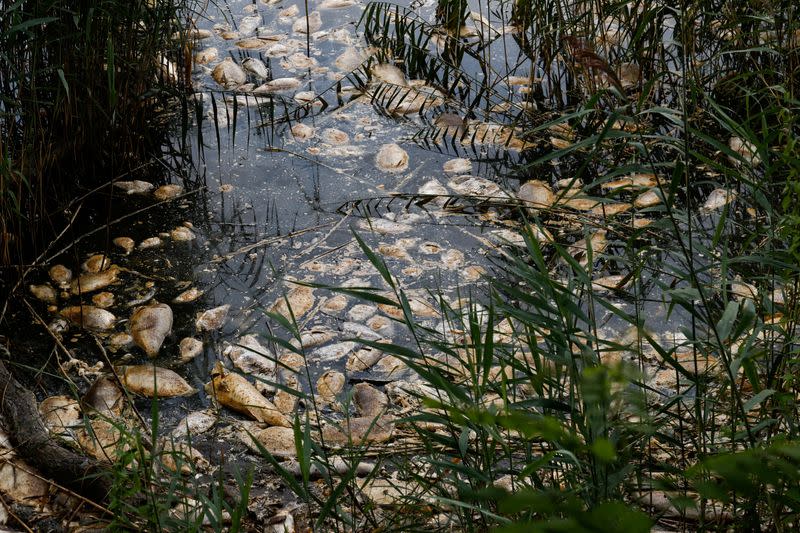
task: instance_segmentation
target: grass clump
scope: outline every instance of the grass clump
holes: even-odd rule
[[[81,2],[66,3],[54,0],[0,3],[0,61],[5,66],[0,73],[0,210],[3,262],[18,261],[47,238],[61,222],[56,217],[65,199],[72,199],[77,187],[91,188],[140,166],[161,149],[166,130],[171,96],[189,79],[189,45],[182,18],[188,15],[192,5],[183,1]]]

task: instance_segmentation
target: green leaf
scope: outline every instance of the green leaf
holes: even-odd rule
[[[758,406],[767,398],[776,392],[775,390],[771,389],[764,389],[755,395],[746,402],[743,407],[744,411],[748,412]]]
[[[722,317],[721,317],[716,326],[717,332],[722,341],[727,340],[729,336],[738,313],[739,305],[737,301],[732,300],[727,305]]]

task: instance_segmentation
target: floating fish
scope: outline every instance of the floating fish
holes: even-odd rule
[[[132,181],[118,181],[114,182],[114,186],[122,190],[128,195],[139,194],[141,195],[150,193],[154,189],[154,185],[148,182],[140,180],[134,180]]]
[[[211,331],[219,329],[223,324],[227,316],[230,307],[229,303],[215,308],[198,313],[195,324],[198,331]]]
[[[551,207],[555,201],[555,196],[550,186],[544,182],[539,180],[531,180],[523,183],[517,194],[518,198],[530,206],[533,210]]]
[[[85,305],[83,306],[72,306],[64,308],[60,311],[60,315],[76,325],[88,330],[105,331],[111,329],[114,325],[116,318],[113,314],[103,309],[92,306]]]
[[[459,175],[464,174],[468,174],[472,172],[472,163],[470,160],[463,158],[456,158],[448,161],[443,164],[443,169],[446,174],[454,174]]]
[[[222,86],[226,88],[234,88],[246,82],[246,75],[243,69],[230,58],[226,58],[214,68],[212,72],[213,79]]]
[[[385,63],[381,63],[373,66],[370,71],[373,76],[382,82],[395,85],[406,86],[408,85],[405,75],[401,69],[393,65]]]
[[[313,11],[306,16],[298,18],[293,24],[292,29],[293,32],[302,34],[313,33],[319,30],[322,25],[322,21],[320,13],[317,11]]]
[[[149,365],[120,366],[116,369],[122,384],[133,393],[150,398],[166,398],[190,395],[196,392],[182,377],[175,372],[165,368]]]
[[[260,60],[256,58],[246,58],[242,63],[242,68],[260,78],[269,78],[269,70],[265,64]]]
[[[135,244],[134,240],[128,237],[118,237],[113,239],[112,243],[116,246],[120,248],[128,255],[134,248]]]
[[[272,425],[291,427],[290,421],[268,400],[251,384],[243,377],[237,374],[227,372],[219,361],[212,372],[212,381],[206,384],[206,392],[215,397],[220,404],[247,415],[259,421]]]
[[[156,189],[153,194],[154,198],[159,201],[164,201],[174,199],[182,194],[184,190],[183,186],[176,184],[167,184]]]
[[[164,341],[171,331],[173,323],[173,312],[167,304],[155,302],[147,306],[136,309],[130,319],[130,329],[135,343],[151,358],[156,357]]]
[[[71,293],[75,295],[83,294],[95,291],[106,287],[116,281],[120,270],[118,266],[113,265],[102,271],[94,273],[85,273],[72,281],[70,287]]]
[[[346,383],[346,379],[342,373],[334,370],[329,370],[322,374],[318,379],[316,383],[316,387],[318,395],[318,401],[322,404],[330,404],[335,402],[337,395],[341,393]]]
[[[203,344],[200,340],[190,337],[186,337],[179,342],[179,355],[181,362],[188,362],[200,355],[203,351]]]
[[[29,290],[34,297],[43,302],[53,304],[57,302],[57,294],[55,290],[52,286],[48,284],[44,284],[38,285],[33,284],[29,286]]]
[[[51,279],[58,286],[63,288],[69,285],[71,281],[73,276],[72,271],[63,265],[58,264],[51,267],[48,272]]]
[[[205,291],[193,287],[181,293],[172,300],[173,303],[180,304],[189,303],[193,302],[203,295]]]
[[[396,143],[382,145],[377,154],[375,160],[378,168],[385,171],[394,173],[404,171],[408,166],[409,158],[407,152]]]

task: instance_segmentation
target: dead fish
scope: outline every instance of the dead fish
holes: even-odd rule
[[[243,17],[239,23],[237,30],[242,35],[247,35],[254,32],[261,24],[262,20],[260,15],[255,14]]]
[[[382,414],[388,408],[388,396],[368,383],[358,383],[352,387],[352,400],[356,411],[360,416],[374,418]]]
[[[301,285],[297,285],[288,291],[285,297],[280,298],[271,306],[270,311],[281,315],[287,319],[291,319],[292,314],[297,321],[312,309],[316,300],[313,288]]]
[[[153,195],[156,200],[160,201],[164,201],[174,199],[181,195],[184,190],[183,186],[176,184],[168,184],[160,187],[154,191]]]
[[[712,191],[707,198],[702,208],[707,211],[719,209],[734,201],[736,198],[736,192],[720,188],[719,188]]]
[[[634,201],[634,206],[638,208],[646,208],[655,206],[661,204],[663,200],[660,192],[656,189],[651,189],[639,195]]]
[[[431,179],[423,184],[418,190],[416,194],[422,195],[439,196],[432,201],[439,205],[444,205],[450,195],[449,191],[436,179]]]
[[[350,444],[357,445],[386,442],[391,439],[394,426],[394,419],[388,416],[376,419],[372,417],[353,417],[341,422],[337,426],[331,425],[323,426],[322,435],[326,445],[346,446]]]
[[[92,296],[92,303],[97,307],[102,308],[106,308],[110,307],[114,305],[115,298],[113,294],[109,292],[102,292],[96,294]]]
[[[127,254],[133,250],[135,246],[135,242],[131,238],[127,237],[118,237],[113,239],[112,243],[116,246],[120,248]]]
[[[628,286],[633,279],[632,277],[625,275],[610,275],[592,280],[592,290],[599,293],[607,292],[614,290],[623,289]]]
[[[87,273],[83,274],[76,279],[72,281],[70,290],[72,294],[77,295],[92,292],[106,287],[116,281],[120,270],[117,266],[113,265],[105,270],[95,273]]]
[[[469,175],[463,175],[453,178],[448,182],[448,186],[459,194],[466,196],[497,197],[501,195],[501,190],[498,185],[486,179]]]
[[[370,218],[368,219],[362,219],[357,223],[360,229],[371,231],[384,235],[394,235],[403,233],[412,230],[411,226],[407,224],[395,222],[382,218],[378,218],[374,219]]]
[[[257,374],[266,377],[271,377],[275,375],[277,364],[274,356],[267,347],[263,346],[254,335],[249,334],[240,338],[235,345],[230,345],[223,351],[223,355],[227,356],[237,369],[241,370],[243,373],[253,375]]]
[[[336,313],[340,312],[345,309],[348,303],[347,297],[341,294],[340,294],[329,298],[328,298],[322,306],[322,311],[329,313]]]
[[[206,384],[206,392],[215,397],[220,404],[247,415],[259,421],[272,425],[291,427],[290,421],[268,400],[251,384],[243,377],[237,374],[227,372],[218,360],[212,372],[212,381]]]
[[[312,352],[310,359],[319,362],[327,362],[339,360],[350,353],[356,348],[357,344],[351,341],[344,341],[342,342],[326,346],[317,349]]]
[[[170,231],[170,236],[173,241],[179,242],[183,242],[190,241],[196,238],[195,234],[188,228],[180,226]]]
[[[124,404],[124,394],[114,379],[104,376],[102,376],[95,381],[80,401],[86,411],[93,410],[106,417],[113,417],[119,415],[122,411]]]
[[[217,418],[211,410],[195,411],[190,413],[176,425],[170,434],[171,438],[179,439],[188,436],[196,436],[202,434],[212,427],[216,423]]]
[[[210,30],[198,28],[190,28],[186,30],[186,38],[194,40],[201,40],[209,38],[213,36],[213,34]]]
[[[176,442],[172,439],[164,438],[159,441],[161,464],[170,471],[175,472],[179,472],[184,475],[188,475],[193,474],[196,470],[202,472],[208,470],[210,465],[201,452],[184,442]]]
[[[297,52],[288,57],[285,61],[281,62],[281,66],[287,70],[298,69],[311,69],[318,66],[317,60],[306,55],[305,53]]]
[[[283,458],[296,457],[296,452],[294,431],[291,427],[271,426],[255,433],[252,438],[259,442],[270,454],[276,457]],[[248,438],[246,434],[242,437]]]
[[[386,83],[403,86],[408,86],[405,75],[401,69],[393,65],[385,63],[375,64],[371,69],[371,74],[380,81]]]
[[[246,71],[251,73],[260,78],[269,78],[269,70],[265,64],[260,60],[256,58],[246,58],[242,63],[242,68]]]
[[[316,387],[320,402],[324,404],[331,404],[336,400],[336,396],[343,391],[346,380],[344,376],[341,372],[332,370],[327,371],[319,377],[316,383]]]
[[[61,310],[60,315],[76,325],[89,330],[105,331],[111,329],[114,325],[116,318],[113,314],[105,310],[92,306],[85,305],[83,306],[73,306],[67,307]]]
[[[234,88],[246,82],[246,75],[243,69],[230,58],[226,58],[214,68],[212,72],[213,79],[222,86],[226,88]]]
[[[657,176],[651,173],[638,173],[632,175],[602,184],[601,188],[605,190],[613,190],[627,188],[651,188],[657,186],[659,182]]]
[[[200,340],[190,337],[186,337],[179,342],[179,355],[181,362],[185,363],[192,360],[203,352],[203,344]]]
[[[195,324],[198,331],[211,331],[219,329],[223,324],[227,316],[230,307],[229,303],[209,310],[204,311],[198,314],[195,321]]]
[[[125,438],[125,433],[120,426],[122,426],[122,422],[117,420],[113,423],[104,419],[94,419],[90,421],[91,431],[81,428],[77,433],[77,441],[81,448],[87,453],[99,461],[107,463],[114,463],[118,457],[119,453],[127,452],[131,447],[129,439]]]
[[[111,259],[104,254],[96,254],[89,257],[81,266],[81,267],[84,272],[97,273],[111,267]]]
[[[531,208],[535,209],[548,208],[552,206],[555,200],[555,196],[549,185],[542,181],[538,180],[530,180],[523,184],[520,188],[517,195],[520,200],[529,204]]]
[[[385,171],[394,173],[401,172],[407,168],[409,160],[407,152],[396,143],[390,143],[382,146],[377,153],[375,161],[378,168]]]
[[[353,322],[345,322],[342,326],[342,331],[344,335],[348,337],[370,341],[380,340],[383,337],[364,324]]]
[[[278,18],[291,18],[296,17],[299,13],[299,7],[294,4],[282,10],[278,14]]]
[[[114,186],[120,189],[129,195],[138,194],[147,194],[154,189],[154,185],[148,182],[140,180],[135,180],[131,181],[118,181],[114,182]]]
[[[354,352],[349,354],[346,364],[346,369],[350,372],[363,372],[368,370],[383,357],[384,353],[375,348],[365,346]]]
[[[127,349],[134,345],[133,337],[127,333],[116,333],[109,338],[109,349],[113,352],[119,351],[121,349]]]
[[[293,339],[290,341],[292,345],[298,348],[302,347],[305,348],[315,348],[333,339],[336,335],[336,333],[328,329],[317,327],[311,329],[311,331],[303,331],[300,335],[300,341],[298,344],[297,339]]]
[[[80,405],[75,399],[68,396],[61,395],[46,398],[40,403],[38,409],[44,423],[48,430],[52,432],[59,433],[63,432],[68,428],[81,425],[82,421],[81,414]]]
[[[63,265],[58,264],[51,267],[48,272],[51,279],[54,283],[60,287],[65,288],[63,287],[68,286],[72,279],[72,271]]]
[[[736,153],[740,157],[728,157],[737,166],[743,162],[754,166],[760,164],[761,160],[758,154],[757,148],[754,144],[739,137],[735,136],[730,138],[729,143],[730,149]]]
[[[587,266],[589,258],[589,250],[592,254],[592,260],[596,260],[599,254],[603,252],[607,245],[606,230],[599,230],[585,238],[579,240],[568,249],[569,253],[578,261],[581,266]]]
[[[467,174],[471,173],[472,169],[472,163],[470,160],[463,158],[456,158],[448,161],[443,164],[443,169],[446,174]]]
[[[141,296],[128,302],[127,302],[126,306],[130,308],[135,307],[146,304],[148,302],[153,299],[157,292],[157,290],[154,286],[151,287]]]
[[[52,304],[56,303],[57,299],[57,294],[54,288],[48,284],[35,285],[33,284],[29,286],[29,290],[34,297],[43,302]]]
[[[298,387],[298,381],[295,375],[289,375],[284,381],[284,386],[278,389],[274,395],[273,402],[278,410],[282,413],[288,415],[293,415],[299,398],[302,394],[297,391]]]
[[[313,137],[316,129],[303,123],[297,123],[291,127],[291,132],[294,138],[304,140],[309,139]]]
[[[758,295],[758,289],[752,284],[740,281],[736,281],[730,284],[730,293],[738,300],[748,299],[755,300]]]
[[[197,52],[194,56],[194,60],[196,64],[206,64],[210,63],[214,61],[218,58],[218,49],[215,47],[209,47]]]
[[[356,49],[357,48],[349,47],[336,58],[335,62],[336,67],[343,71],[348,72],[355,70],[363,63],[365,59],[361,52]]]
[[[270,94],[280,92],[295,90],[301,86],[301,82],[299,79],[291,77],[283,77],[274,79],[254,89],[252,94]]]
[[[314,102],[314,105],[321,105],[322,103],[321,101],[317,101],[316,93],[313,91],[300,91],[294,95],[294,99],[297,103],[302,104],[308,104]]]
[[[182,377],[175,372],[165,368],[149,365],[133,365],[120,367],[116,369],[122,384],[133,393],[150,398],[156,397],[165,398],[185,396],[196,392]]]
[[[320,13],[317,11],[313,11],[305,17],[300,17],[293,23],[292,30],[293,32],[302,34],[313,33],[319,30],[322,25],[322,21]]]
[[[272,39],[257,37],[251,37],[236,41],[236,46],[243,49],[250,50],[262,50],[274,43],[274,40]]]
[[[139,245],[139,249],[147,249],[156,248],[162,246],[162,240],[158,237],[151,237],[143,240]]]
[[[172,300],[173,303],[180,304],[189,303],[193,302],[205,293],[205,292],[194,287],[193,287],[181,293]]]
[[[155,302],[147,306],[136,309],[130,318],[130,330],[136,344],[151,358],[156,357],[164,341],[171,331],[173,323],[173,312],[167,304]]]
[[[374,305],[358,304],[350,309],[347,313],[347,317],[352,321],[357,322],[364,322],[378,311]]]
[[[349,138],[348,134],[338,129],[334,128],[328,128],[322,131],[322,138],[327,142],[333,144],[345,144],[349,142]]]
[[[323,0],[319,7],[322,9],[338,9],[350,7],[355,5],[355,0]]]
[[[460,250],[454,249],[450,249],[441,254],[440,259],[443,266],[448,269],[453,270],[459,268],[464,265],[465,258],[464,254]]]
[[[610,203],[599,203],[589,211],[594,215],[609,217],[614,216],[629,211],[634,205],[630,203],[625,203],[614,202]]]

